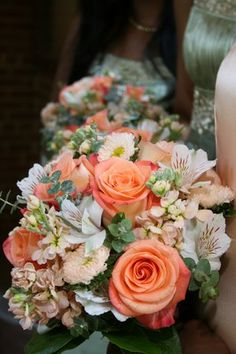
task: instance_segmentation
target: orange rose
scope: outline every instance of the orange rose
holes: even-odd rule
[[[27,261],[32,261],[31,257],[34,251],[38,249],[38,243],[42,238],[43,236],[39,234],[31,232],[23,228],[19,227],[13,230],[3,244],[3,250],[6,257],[13,266],[18,267],[22,267]]]
[[[144,130],[140,130],[134,129],[127,127],[122,127],[115,130],[116,133],[121,133],[125,132],[133,134],[136,138],[139,138],[140,135],[142,142],[147,142],[151,140],[152,136],[153,135],[149,132]]]
[[[152,165],[148,162],[142,161],[134,163],[117,157],[113,157],[96,165],[95,168],[94,178],[92,178],[91,185],[93,191],[93,195],[96,200],[101,206],[110,216],[114,216],[118,212],[125,212],[126,216],[133,220],[134,216],[147,209],[148,201],[148,197],[150,190],[146,187],[146,183],[152,171]]]
[[[141,98],[144,94],[145,90],[143,87],[139,87],[131,86],[127,85],[126,92],[128,96],[136,100],[141,100]]]
[[[102,95],[106,95],[108,92],[113,82],[113,79],[111,77],[107,76],[95,76],[93,79],[92,89],[93,89],[102,93]]]
[[[114,307],[121,313],[128,316],[135,317],[141,322],[152,328],[159,328],[173,323],[173,314],[177,303],[184,299],[188,286],[190,278],[190,272],[177,252],[174,248],[167,246],[156,240],[142,240],[134,243],[128,246],[126,251],[119,259],[114,268],[109,286],[109,293],[110,299]]]
[[[172,142],[161,141],[161,142],[154,144],[150,142],[145,142],[141,144],[140,143],[140,148],[139,159],[141,160],[145,160],[147,159],[152,162],[155,163],[161,162],[169,165],[171,161],[172,152],[175,144]]]
[[[109,121],[108,117],[108,113],[107,110],[103,110],[99,112],[92,116],[87,119],[85,124],[87,125],[96,124],[97,128],[102,132],[111,132],[121,126],[121,122],[119,121]]]
[[[73,159],[73,156],[71,152],[65,152],[60,156],[58,161],[53,165],[51,169],[50,174],[51,175],[56,171],[61,170],[60,182],[65,180],[69,180],[73,182],[76,188],[77,193],[83,192],[88,188],[90,180],[90,176],[94,173],[94,168],[92,165],[84,155],[77,159]],[[48,189],[50,188],[50,184],[45,184],[41,183],[36,186],[34,194],[41,200],[51,202],[55,201],[55,195],[48,194]]]

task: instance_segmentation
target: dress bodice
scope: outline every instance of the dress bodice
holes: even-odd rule
[[[214,90],[217,72],[223,59],[236,40],[236,0],[195,0],[191,13],[185,35],[184,50],[185,60],[187,69],[195,85],[194,100],[194,104],[191,127],[192,129],[190,138],[194,144],[206,149],[210,153],[210,157],[214,157],[214,116],[213,112],[214,106]]]
[[[235,116],[236,108],[236,48],[235,46],[223,62],[219,71],[216,84],[215,108],[216,122],[217,158],[217,166],[218,172],[224,184],[230,186],[236,195],[236,153],[235,155],[236,143],[235,137],[236,129],[236,118]],[[236,313],[236,219],[235,217],[228,220],[227,233],[232,239],[231,245],[222,264],[222,273],[220,283],[220,295],[216,302],[212,302],[208,304],[204,312],[205,316],[208,320],[214,330],[224,339],[232,354],[236,354],[236,337],[235,333]]]
[[[90,73],[93,75],[103,75],[109,72],[112,72],[120,78],[121,83],[125,85],[127,84],[137,86],[142,86],[150,90],[155,98],[157,103],[160,103],[167,108],[173,95],[175,84],[175,80],[173,76],[165,65],[160,57],[155,58],[153,63],[147,59],[140,61],[128,59],[116,56],[112,54],[107,54],[102,57],[95,60],[90,69]]]

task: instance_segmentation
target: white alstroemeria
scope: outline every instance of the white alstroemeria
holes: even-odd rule
[[[221,265],[220,258],[228,249],[232,240],[229,237],[225,232],[225,219],[222,214],[213,214],[212,218],[203,223],[198,220],[190,221],[185,222],[185,226],[183,235],[184,239],[183,247],[181,251],[181,255],[186,258],[187,257],[192,258],[196,263],[201,259],[208,259],[211,265],[211,270],[219,270]]]
[[[76,244],[85,243],[85,250],[87,254],[94,250],[99,248],[103,245],[106,235],[106,231],[101,226],[103,210],[97,202],[91,197],[84,197],[81,203],[78,207],[69,200],[63,200],[61,207],[61,211],[59,214],[65,222],[67,221],[71,226],[71,233],[66,236],[66,240],[71,244]]]
[[[86,290],[78,291],[78,290],[74,292],[76,295],[75,300],[83,306],[85,311],[86,312],[92,316],[97,316],[110,311],[113,313],[117,320],[121,321],[122,322],[127,321],[128,317],[123,315],[116,310],[112,305],[108,298],[100,296],[95,295],[90,291],[84,291]]]
[[[114,132],[106,137],[104,143],[101,147],[98,152],[98,159],[99,161],[103,161],[115,156],[115,157],[119,157],[123,159],[130,160],[130,158],[134,155],[136,151],[135,142],[135,138],[133,134],[124,132],[125,133],[116,133]]]
[[[39,164],[34,164],[32,168],[29,170],[28,177],[26,177],[20,181],[17,182],[17,185],[20,190],[21,190],[23,198],[26,198],[26,200],[29,196],[34,194],[34,191],[36,187],[40,182],[42,178],[46,176],[46,173],[43,167]]]
[[[180,144],[176,144],[173,150],[171,162],[171,166],[174,171],[178,175],[179,179],[179,190],[183,191],[184,193],[188,193],[190,188],[198,187],[204,184],[204,182],[199,183],[195,183],[200,176],[205,172],[209,170],[215,166],[216,161],[208,161],[207,154],[206,152],[200,149],[196,151],[192,150],[189,150],[187,146]],[[165,165],[161,164],[162,169],[165,169],[167,167]]]
[[[138,124],[137,129],[139,130],[146,131],[152,134],[152,135],[156,133],[158,131],[159,127],[158,123],[156,121],[149,119],[144,119]]]

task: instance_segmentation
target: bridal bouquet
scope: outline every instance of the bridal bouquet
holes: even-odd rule
[[[155,139],[175,140],[180,139],[183,133],[184,127],[178,122],[179,118],[177,115],[168,115],[161,106],[156,104],[155,93],[150,89],[146,89],[143,87],[136,87],[128,85],[122,85],[117,77],[111,74],[104,76],[93,76],[84,78],[67,87],[63,88],[59,95],[59,103],[48,103],[41,113],[43,125],[44,148],[50,156],[57,154],[64,145],[70,140],[70,136],[87,121],[90,125],[93,120],[100,130],[107,133],[115,130],[123,126],[126,126],[149,132],[150,135],[154,135]]]
[[[38,324],[38,331],[26,348],[26,354],[61,353],[66,350],[77,346],[90,336],[93,331],[100,331],[125,354],[131,352],[148,354],[159,353],[182,353],[175,326],[178,304],[185,299],[187,291],[198,291],[200,299],[205,302],[218,296],[220,258],[230,246],[230,239],[225,232],[225,217],[232,212],[233,192],[227,187],[223,186],[214,170],[215,161],[208,161],[206,152],[189,150],[185,145],[163,141],[154,144],[148,141],[133,129],[103,134],[92,125],[87,125],[73,134],[66,150],[44,167],[36,163],[29,171],[29,175],[17,184],[22,193],[13,207],[18,208],[22,215],[19,226],[14,229],[3,244],[5,255],[14,267],[11,272],[12,284],[5,295],[9,302],[10,310],[20,322],[23,329],[29,329]]]

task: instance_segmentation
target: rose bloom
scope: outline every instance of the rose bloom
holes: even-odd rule
[[[86,156],[82,155],[79,159],[73,159],[73,154],[67,151],[60,156],[58,160],[54,162],[51,168],[50,175],[51,175],[56,171],[61,170],[61,175],[59,181],[61,182],[65,180],[69,180],[73,182],[76,188],[77,193],[83,192],[89,187],[90,177],[93,173],[94,169],[93,167],[86,157]],[[55,195],[48,194],[48,189],[50,188],[50,184],[39,183],[36,187],[34,194],[42,201],[51,202],[55,201]]]
[[[111,132],[115,130],[120,127],[121,127],[121,121],[119,120],[109,121],[108,114],[107,110],[103,110],[99,112],[92,116],[87,119],[85,124],[87,125],[96,124],[97,127],[99,131],[104,132]]]
[[[150,161],[154,163],[156,163],[160,162],[169,166],[171,162],[172,152],[175,144],[172,142],[161,141],[161,142],[154,144],[150,142],[141,143],[140,146],[141,147],[139,155],[139,160],[144,160],[148,159]]]
[[[134,99],[140,101],[143,95],[144,95],[145,89],[143,87],[139,87],[127,85],[126,89],[126,93],[129,97]]]
[[[94,176],[91,181],[91,186],[93,191],[93,195],[95,199],[100,205],[110,216],[114,216],[117,212],[125,212],[126,216],[132,220],[134,220],[135,215],[139,214],[148,208],[150,199],[149,198],[150,190],[146,187],[146,183],[149,178],[153,168],[152,164],[146,161],[142,161],[134,163],[117,157],[113,157],[96,165]]]
[[[16,227],[10,234],[3,244],[3,250],[6,257],[9,261],[14,267],[23,267],[27,262],[32,260],[31,256],[32,256],[33,252],[38,249],[38,242],[42,239],[42,235],[32,232],[20,227]]]
[[[190,279],[190,272],[184,263],[177,251],[171,247],[167,246],[156,240],[144,240],[142,241],[137,241],[129,246],[124,254],[120,257],[115,266],[112,275],[109,286],[109,294],[111,302],[116,309],[121,313],[127,316],[136,317],[140,322],[153,329],[156,329],[169,326],[174,323],[174,314],[177,303],[184,300]]]
[[[127,127],[122,127],[114,131],[117,133],[123,133],[125,132],[133,134],[137,140],[140,136],[141,137],[141,141],[144,142],[150,141],[152,137],[152,134],[149,132],[144,130],[140,130],[134,129]],[[148,160],[150,160],[149,158]]]

